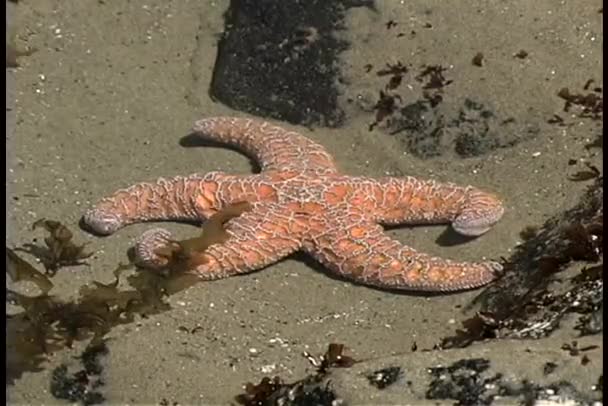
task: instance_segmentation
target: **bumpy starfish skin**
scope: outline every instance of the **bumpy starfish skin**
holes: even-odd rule
[[[216,172],[138,184],[104,199],[84,215],[83,220],[88,229],[99,234],[110,234],[129,224],[146,221],[187,220],[203,221],[236,202],[249,202],[252,208],[224,224],[228,240],[208,247],[199,254],[194,271],[203,279],[211,280],[261,269],[298,250],[303,250],[340,275],[363,284],[386,288],[427,291],[450,291],[474,288],[490,283],[503,267],[495,262],[468,263],[442,259],[418,252],[389,237],[379,224],[431,224],[450,223],[457,232],[470,236],[481,235],[490,229],[503,215],[503,206],[497,197],[473,187],[421,180],[410,177],[399,178],[387,177],[377,179],[340,174],[328,152],[321,146],[301,135],[264,122],[249,119],[220,117],[200,120],[194,124],[193,132],[202,138],[235,146],[259,162],[262,170],[260,174],[239,176]],[[168,232],[157,230],[145,234],[138,243],[149,263],[163,263],[156,250],[172,240]]]

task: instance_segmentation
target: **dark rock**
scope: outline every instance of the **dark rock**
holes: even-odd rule
[[[346,49],[348,44],[334,35],[336,31],[343,29],[343,16],[348,8],[358,6],[372,7],[373,1],[312,0],[308,1],[282,0],[232,0],[225,16],[225,31],[221,38],[210,90],[211,96],[232,108],[263,117],[287,121],[294,124],[337,127],[344,121],[344,114],[337,102],[338,93],[335,86],[340,79],[337,63],[339,53]]]

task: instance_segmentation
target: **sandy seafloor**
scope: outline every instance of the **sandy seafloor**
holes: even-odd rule
[[[14,88],[14,130],[8,135],[9,177],[8,245],[19,245],[43,233],[30,231],[32,222],[42,217],[61,220],[74,231],[84,210],[101,197],[138,181],[216,170],[247,174],[251,167],[246,157],[224,148],[182,148],[178,143],[196,119],[212,115],[245,115],[210,100],[207,91],[228,1],[160,0],[135,1],[41,0],[20,2],[12,11],[18,45],[38,48],[37,53],[20,59],[21,67],[6,74]],[[449,66],[450,95],[471,94],[491,103],[497,112],[539,125],[538,136],[478,158],[441,157],[423,160],[406,153],[396,138],[367,128],[373,117],[367,113],[350,111],[346,124],[341,129],[309,129],[284,124],[325,145],[346,173],[374,176],[398,173],[472,185],[499,193],[505,200],[506,214],[489,234],[463,245],[444,247],[435,242],[446,227],[400,228],[389,233],[420,250],[459,260],[508,257],[520,240],[519,233],[525,226],[542,224],[547,218],[576,204],[587,184],[567,181],[569,159],[585,158],[601,166],[601,155],[592,156],[584,147],[594,136],[595,124],[562,113],[563,101],[555,95],[562,86],[577,92],[590,77],[601,85],[602,36],[601,1],[510,0],[506,1],[386,1],[378,3],[378,14],[364,8],[348,11],[346,37],[354,45],[342,55],[343,71],[349,79],[347,95],[375,91],[385,80],[364,73],[363,65],[405,60],[419,67],[422,63]],[[329,342],[346,343],[355,359],[379,357],[408,352],[415,341],[419,348],[430,348],[441,338],[452,333],[466,315],[461,310],[479,291],[431,297],[384,292],[333,279],[293,257],[257,273],[198,285],[169,298],[172,310],[111,330],[108,355],[104,360],[104,393],[109,403],[157,404],[163,399],[185,403],[226,404],[241,390],[243,384],[271,373],[293,381],[312,368],[301,352],[322,353]],[[148,225],[136,225],[103,240],[78,232],[75,239],[88,242],[96,252],[88,267],[63,268],[54,278],[54,294],[65,298],[74,297],[81,286],[94,280],[110,283],[116,263],[125,260],[125,249]],[[52,354],[41,372],[25,372],[7,391],[12,404],[58,403],[49,392],[50,370],[63,362],[71,362],[82,346]],[[392,18],[403,29],[420,31],[416,39],[406,41],[387,34],[385,23]],[[564,127],[547,125],[545,121],[557,112],[576,125]],[[471,57],[482,50],[486,62],[482,68],[471,65]],[[170,225],[179,235],[190,236],[194,229],[184,225]],[[192,58],[196,53],[205,63],[193,73]],[[188,335],[177,328],[200,326],[203,331]],[[522,48],[530,54],[526,59],[512,58]]]

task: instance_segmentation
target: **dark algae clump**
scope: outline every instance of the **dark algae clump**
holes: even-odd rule
[[[61,365],[53,370],[51,379],[50,390],[53,396],[58,399],[64,399],[73,402],[79,402],[85,405],[104,404],[105,398],[98,389],[102,387],[104,383],[102,377],[103,367],[99,359],[108,353],[108,347],[102,342],[96,345],[88,347],[79,358],[83,368],[74,373],[70,374],[66,365]]]
[[[457,400],[456,405],[490,405],[494,397],[486,395],[488,385],[495,382],[502,377],[498,374],[492,377],[486,378],[481,374],[489,368],[489,360],[478,358],[472,359],[460,360],[447,367],[434,367],[429,370],[432,380],[426,393],[426,399],[452,399]]]
[[[69,266],[86,265],[84,260],[92,256],[94,252],[85,252],[85,244],[77,245],[72,241],[73,233],[65,226],[57,221],[41,219],[37,221],[32,225],[32,229],[42,228],[47,231],[50,235],[44,238],[44,246],[29,243],[14,250],[18,251],[22,251],[32,255],[39,259],[44,266],[47,274],[54,275],[60,268]]]
[[[35,223],[35,227],[42,227],[49,234],[44,240],[44,245],[30,244],[14,249],[7,248],[7,274],[14,285],[26,281],[34,283],[41,292],[36,296],[29,296],[7,288],[7,302],[20,310],[15,312],[7,313],[7,384],[19,378],[24,371],[41,371],[48,355],[67,347],[71,348],[74,342],[88,340],[88,345],[83,357],[87,375],[98,368],[90,354],[98,354],[105,345],[104,337],[115,326],[133,322],[136,317],[148,317],[172,309],[165,297],[185,289],[198,282],[197,278],[187,273],[179,266],[171,267],[164,272],[151,272],[139,269],[132,263],[119,264],[114,271],[115,281],[106,284],[95,281],[88,285],[82,286],[76,299],[67,301],[51,294],[53,286],[52,278],[61,267],[83,265],[82,259],[88,258],[93,254],[84,252],[84,245],[77,245],[72,242],[73,233],[59,221],[43,220]],[[249,207],[245,204],[239,204],[224,212],[219,212],[203,225],[201,236],[177,242],[180,255],[175,256],[176,262],[186,261],[189,256],[204,249],[224,235],[223,224],[229,219],[239,215]],[[60,398],[97,403],[98,396],[81,372],[71,376],[65,367],[53,372],[53,393]],[[46,273],[41,272],[14,251],[26,252],[38,258],[45,267]],[[127,282],[128,288],[119,287],[122,280]]]
[[[344,354],[345,348],[343,344],[331,343],[323,356],[319,360],[307,353],[302,353],[316,369],[315,373],[293,383],[285,383],[281,377],[265,377],[257,384],[249,383],[245,384],[245,392],[234,397],[238,403],[245,406],[273,405],[332,406],[340,401],[331,386],[330,382],[323,384],[323,380],[333,368],[349,368],[357,361]]]

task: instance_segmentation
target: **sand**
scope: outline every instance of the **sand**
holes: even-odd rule
[[[102,196],[139,181],[214,170],[245,174],[252,169],[246,157],[220,148],[184,148],[177,143],[197,118],[218,115],[245,115],[213,102],[202,85],[210,81],[215,58],[217,37],[223,29],[222,15],[229,1],[153,0],[148,1],[41,0],[21,2],[11,10],[18,45],[38,48],[38,52],[20,59],[21,67],[6,73],[14,92],[14,109],[7,125],[9,204],[7,238],[10,247],[32,241],[31,223],[41,217],[60,220],[76,231],[83,211]],[[502,115],[535,125],[539,132],[508,148],[501,148],[481,157],[462,159],[449,154],[424,160],[405,152],[401,141],[378,130],[367,131],[374,116],[345,104],[349,117],[342,129],[308,129],[282,123],[325,145],[346,173],[374,176],[402,174],[472,185],[499,193],[505,200],[505,218],[487,235],[463,245],[441,246],[436,241],[446,227],[399,228],[388,233],[421,251],[461,260],[508,257],[520,240],[519,233],[525,226],[542,224],[547,218],[575,204],[587,185],[566,180],[575,170],[567,160],[584,158],[601,167],[601,156],[584,148],[598,132],[597,124],[562,113],[563,101],[555,95],[562,86],[578,92],[590,77],[602,86],[602,1],[570,2],[513,0],[498,2],[387,1],[379,4],[377,14],[365,8],[349,10],[345,35],[354,45],[342,55],[344,73],[348,79],[344,99],[377,93],[386,79],[364,73],[367,62],[379,67],[398,60],[447,66],[452,98],[475,95]],[[245,383],[271,373],[294,381],[312,368],[300,352],[323,353],[329,341],[345,343],[355,358],[378,358],[409,351],[414,342],[421,348],[430,348],[441,338],[451,334],[467,315],[462,310],[479,292],[427,297],[375,290],[331,278],[298,255],[254,274],[198,285],[169,299],[173,309],[111,330],[105,364],[103,392],[109,403],[157,404],[163,400],[185,404],[227,404]],[[117,262],[124,261],[126,248],[149,225],[136,225],[103,240],[80,232],[76,237],[96,251],[88,266],[63,269],[54,278],[54,294],[66,298],[76,296],[79,287],[92,281],[110,282]],[[14,404],[59,403],[49,392],[50,370],[62,363],[73,363],[83,345],[51,354],[41,371],[24,373],[7,391]],[[414,39],[399,38],[383,25],[391,19],[399,23],[398,29],[419,32]],[[545,123],[556,113],[575,125],[562,127]],[[191,59],[195,53],[208,61],[203,70],[192,71]],[[193,227],[174,225],[169,227],[183,237],[192,235]],[[485,53],[484,67],[472,66],[471,59],[478,52]],[[183,333],[179,326],[203,328],[196,334]],[[530,56],[520,60],[512,56],[523,48]],[[194,89],[198,103],[189,102]]]

